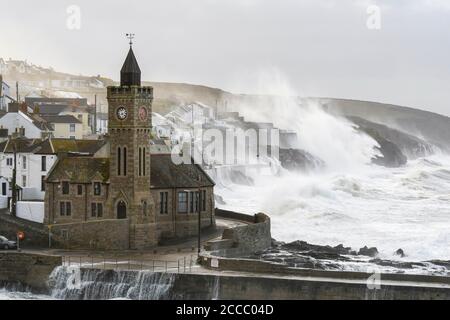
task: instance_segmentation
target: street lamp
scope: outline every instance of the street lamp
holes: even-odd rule
[[[197,249],[198,259],[200,258],[201,246],[201,192],[200,188],[197,189],[198,197],[199,198],[195,197],[198,199],[197,207],[198,217],[198,224],[197,245]],[[189,193],[193,192],[194,196],[195,195],[195,191],[189,190],[184,190],[188,195],[188,200],[189,198]]]

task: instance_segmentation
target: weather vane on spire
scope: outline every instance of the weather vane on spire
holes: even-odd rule
[[[130,43],[130,48],[133,44],[133,40],[135,36],[135,34],[133,33],[127,33],[126,35],[129,40],[130,40],[129,45]]]

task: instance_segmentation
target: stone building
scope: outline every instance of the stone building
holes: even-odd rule
[[[141,87],[141,72],[131,47],[122,68],[120,86],[107,87],[108,108],[108,132],[107,155],[99,154],[92,156],[68,156],[56,162],[46,180],[45,213],[45,221],[53,234],[69,248],[126,249],[141,249],[157,245],[163,239],[197,235],[198,210],[200,209],[202,227],[215,226],[213,182],[200,166],[193,164],[175,165],[172,161],[170,154],[151,155],[150,141],[153,87]]]

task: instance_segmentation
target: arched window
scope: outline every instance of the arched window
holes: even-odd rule
[[[127,149],[125,146],[123,149],[123,171],[125,177],[127,174]]]
[[[144,146],[142,154],[142,160],[143,158],[142,162],[143,170],[142,169],[143,173],[143,176],[146,176],[146,149]]]
[[[143,148],[139,147],[139,160],[138,171],[138,175],[141,176],[142,174],[142,149]]]
[[[121,149],[119,146],[117,149],[117,175],[120,176],[121,174]]]
[[[146,216],[147,216],[147,212],[148,208],[147,201],[144,200],[142,204],[143,210],[143,215]]]
[[[127,217],[127,210],[126,205],[124,201],[119,201],[117,204],[117,218],[120,219],[126,219]]]

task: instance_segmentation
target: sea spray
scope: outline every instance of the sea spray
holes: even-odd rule
[[[161,300],[169,298],[175,275],[171,273],[156,273],[148,271],[122,271],[91,269],[78,269],[80,276],[80,283],[72,283],[73,272],[66,267],[56,267],[50,276],[49,282],[52,289],[52,297],[57,299],[86,300],[130,299],[137,300]]]
[[[393,253],[400,248],[404,250],[409,261],[422,261],[430,259],[450,260],[450,237],[448,231],[448,223],[450,215],[450,157],[442,152],[422,158],[410,160],[407,165],[397,168],[385,168],[371,164],[371,159],[376,153],[377,144],[372,138],[358,132],[348,120],[330,115],[318,104],[300,104],[293,90],[278,76],[271,87],[269,82],[267,94],[277,94],[277,96],[264,96],[255,103],[249,102],[245,105],[240,105],[235,108],[250,121],[270,121],[280,128],[294,130],[299,134],[298,147],[325,161],[325,170],[310,172],[287,172],[283,169],[277,176],[248,175],[254,182],[252,186],[233,183],[230,179],[221,181],[227,174],[219,174],[215,192],[224,200],[225,204],[218,207],[251,213],[263,211],[271,215],[274,238],[284,241],[304,240],[314,244],[333,245],[343,244],[358,249],[364,245],[378,247],[381,258],[401,259]]]

